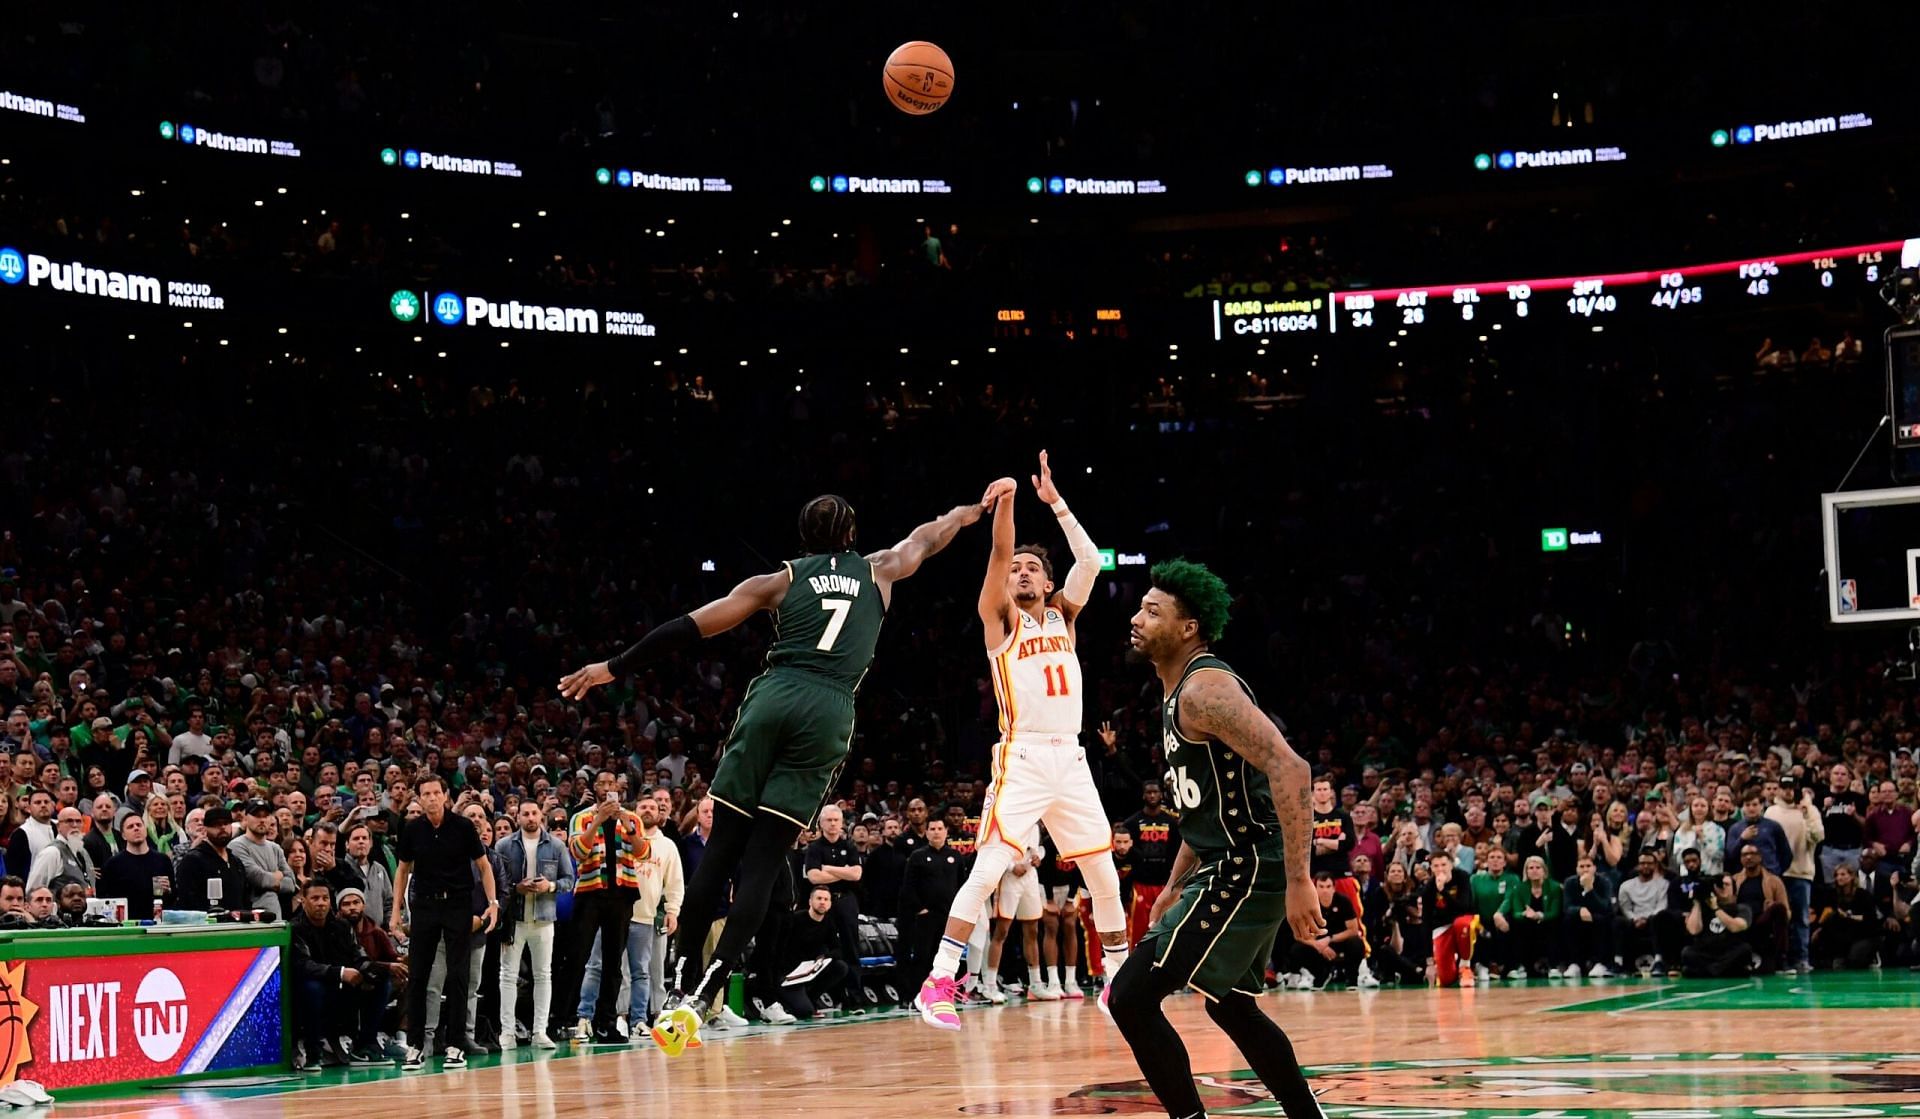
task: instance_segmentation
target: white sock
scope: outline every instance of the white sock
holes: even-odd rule
[[[1103,945],[1103,975],[1109,982],[1117,975],[1119,970],[1125,963],[1129,955],[1129,949],[1124,945],[1117,947],[1107,947]]]
[[[1029,990],[1035,989],[1044,985],[1044,975],[1042,969],[1039,965],[1029,965]]]
[[[998,969],[994,966],[989,966],[982,971],[982,984],[985,989],[990,990],[997,989],[998,979]]]
[[[932,970],[933,978],[953,979],[964,957],[966,945],[962,942],[943,935]]]
[[[1048,985],[1053,988],[1060,989],[1063,985],[1060,978],[1060,969],[1058,965],[1047,967],[1046,972]]]

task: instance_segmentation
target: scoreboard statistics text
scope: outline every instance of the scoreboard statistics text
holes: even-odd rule
[[[1213,338],[1218,341],[1247,336],[1360,334],[1407,335],[1448,323],[1477,327],[1521,327],[1542,321],[1602,324],[1624,316],[1685,315],[1702,311],[1815,301],[1838,290],[1851,292],[1876,286],[1901,266],[1902,257],[1920,253],[1920,238],[1703,264],[1608,274],[1306,293],[1250,293],[1211,300]]]

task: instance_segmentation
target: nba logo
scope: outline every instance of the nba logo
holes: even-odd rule
[[[1854,613],[1857,609],[1857,584],[1855,579],[1842,579],[1839,585],[1839,612],[1843,614]]]

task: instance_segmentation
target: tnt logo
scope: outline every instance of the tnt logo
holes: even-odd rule
[[[148,972],[137,989],[132,1012],[132,1023],[136,1040],[145,1057],[157,1063],[169,1061],[178,1053],[188,1035],[189,1010],[185,991],[178,977],[167,968],[157,968]]]
[[[436,319],[445,325],[458,325],[464,317],[464,306],[460,297],[452,292],[438,294],[434,301],[433,310]]]
[[[18,284],[25,277],[26,263],[23,255],[11,247],[0,248],[0,281],[10,285]]]

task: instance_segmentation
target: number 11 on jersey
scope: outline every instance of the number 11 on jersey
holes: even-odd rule
[[[1065,666],[1043,665],[1043,673],[1045,677],[1047,689],[1046,693],[1049,697],[1070,695],[1067,670]]]

